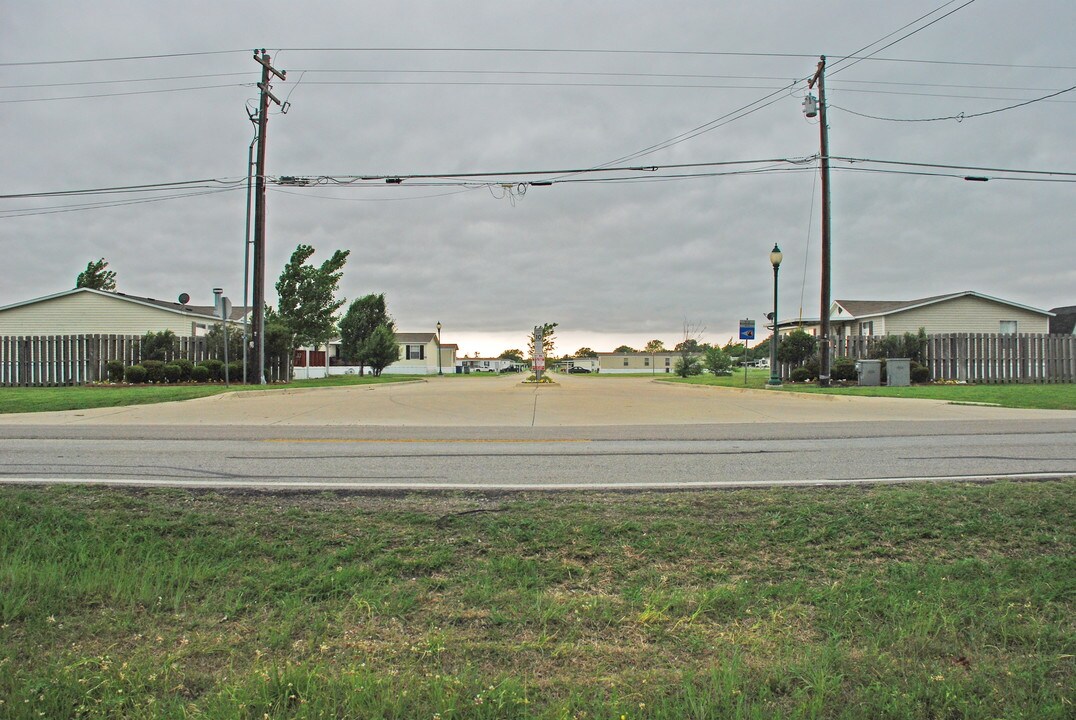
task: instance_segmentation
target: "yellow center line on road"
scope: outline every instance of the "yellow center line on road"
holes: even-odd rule
[[[454,443],[495,444],[495,443],[510,444],[569,443],[586,443],[593,442],[589,439],[570,439],[562,438],[540,439],[452,439],[448,438],[432,439],[410,439],[406,438],[384,439],[356,438],[267,438],[260,441],[264,442],[277,443],[435,443],[439,444]]]

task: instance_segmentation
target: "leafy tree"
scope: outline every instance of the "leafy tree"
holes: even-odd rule
[[[221,323],[216,323],[207,331],[207,348],[211,356],[222,359],[224,355],[224,344],[223,339],[225,334],[222,330]],[[227,326],[228,354],[229,361],[242,360],[242,349],[243,334],[241,328]]]
[[[683,327],[683,340],[674,347],[679,356],[673,370],[679,375],[684,378],[702,373],[702,363],[699,357],[700,348],[698,339],[702,331],[701,326],[695,323],[690,323],[685,319]]]
[[[686,352],[693,353],[700,352],[702,349],[697,338],[688,338],[674,346],[674,351],[680,353]]]
[[[614,353],[623,354],[635,353],[638,351],[633,348],[626,345],[622,345],[613,350]]]
[[[722,348],[715,346],[707,345],[704,350],[703,362],[706,369],[716,376],[731,375],[732,371],[732,358]]]
[[[560,324],[556,323],[546,323],[541,326],[543,333],[543,346],[545,357],[552,359],[555,343],[554,329]],[[534,356],[534,339],[533,334],[528,339],[528,351],[532,359]]]
[[[169,359],[174,352],[175,336],[171,329],[158,332],[148,331],[141,339],[141,360],[147,360],[164,361]]]
[[[678,358],[674,366],[675,373],[681,377],[685,378],[701,374],[703,369],[702,363],[698,357],[694,355],[686,355]]]
[[[524,363],[524,356],[522,350],[516,349],[507,349],[498,356],[499,359],[506,359],[521,363]]]
[[[782,337],[778,345],[777,354],[778,360],[796,366],[800,366],[816,353],[818,339],[802,330],[797,329]]]
[[[375,328],[373,332],[360,349],[359,354],[360,362],[365,365],[369,365],[375,377],[380,376],[384,368],[391,364],[399,359],[399,344],[391,323],[383,323]]]
[[[922,363],[925,353],[927,342],[925,329],[921,327],[917,333],[906,332],[903,336],[889,335],[879,338],[870,351],[870,357],[875,358],[909,358],[915,362]]]
[[[575,358],[594,357],[598,357],[598,353],[590,348],[588,347],[582,347],[577,350],[574,355]]]
[[[279,317],[291,333],[293,347],[310,345],[315,347],[326,343],[335,334],[338,317],[336,313],[345,301],[334,298],[349,251],[337,251],[318,268],[305,263],[316,250],[311,246],[299,244],[285,266],[276,284],[279,301]]]
[[[363,374],[364,363],[361,362],[362,349],[378,327],[387,324],[395,333],[395,323],[387,313],[385,295],[381,294],[369,294],[352,302],[339,325],[342,354],[346,361],[360,366],[360,375]]]
[[[96,261],[90,261],[84,271],[77,276],[76,283],[76,288],[88,288],[107,291],[116,291],[115,272],[107,269],[109,263],[103,258]]]
[[[658,353],[665,352],[664,342],[659,339],[654,339],[647,342],[643,350],[648,353]]]

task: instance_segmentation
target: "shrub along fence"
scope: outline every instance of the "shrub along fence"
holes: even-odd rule
[[[63,336],[0,336],[0,386],[46,386],[79,385],[108,380],[107,363],[114,360],[129,366],[143,361],[142,336],[108,335],[67,335]],[[194,362],[220,358],[211,350],[205,337],[175,337],[171,351],[166,356],[167,361],[184,358]],[[266,362],[266,375],[269,382],[284,381],[288,376],[287,358],[270,358]],[[237,383],[242,378],[233,378]]]

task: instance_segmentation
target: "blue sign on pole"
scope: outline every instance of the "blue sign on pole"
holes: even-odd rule
[[[754,320],[748,319],[742,319],[739,324],[739,339],[744,340],[753,340],[755,337],[755,324]]]

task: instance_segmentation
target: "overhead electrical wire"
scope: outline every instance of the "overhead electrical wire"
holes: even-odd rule
[[[235,179],[224,178],[214,179],[202,179],[161,183],[152,183],[136,185],[114,186],[83,189],[5,194],[0,194],[0,200],[7,199],[55,197],[90,195],[134,193],[139,192],[151,192],[182,189],[220,189],[222,185],[227,189],[241,186],[245,187],[246,177]]]
[[[963,120],[991,115],[1023,107],[1052,98],[1076,90],[1076,85],[1068,88],[1037,98],[1000,108],[976,113],[960,113],[956,115],[922,118],[898,118],[879,116],[854,111],[828,102],[828,107],[835,108],[856,116],[883,121],[912,123],[917,122],[931,122],[951,120],[963,121]]]
[[[0,210],[0,220],[12,218],[54,214],[101,209],[131,205],[166,201],[217,194],[242,189],[238,187],[231,187],[196,192],[146,198],[137,198],[122,200],[116,200],[93,203],[86,203],[45,207],[41,208],[25,208],[5,210]]]

